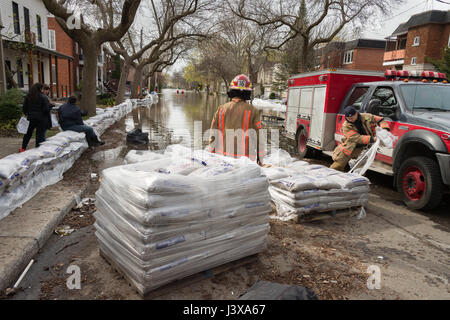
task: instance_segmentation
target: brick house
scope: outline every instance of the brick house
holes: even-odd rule
[[[7,68],[7,87],[11,89],[13,80],[20,89],[27,90],[36,82],[47,83],[55,83],[54,74],[50,61],[58,60],[67,62],[73,60],[73,56],[65,54],[56,50],[53,40],[50,35],[48,27],[47,15],[48,13],[42,1],[38,0],[0,0],[0,10],[4,29],[1,30],[3,40],[5,65]]]
[[[450,45],[450,11],[431,10],[411,16],[408,21],[399,25],[390,37],[386,38],[387,42],[383,63],[386,68],[400,70],[406,70],[410,71],[415,70],[435,70],[434,66],[427,61],[427,57],[435,59],[440,59],[442,55],[442,49]]]
[[[53,78],[52,89],[52,94],[57,97],[68,97],[75,91],[80,79],[79,64],[80,55],[78,53],[78,46],[63,30],[56,21],[55,17],[51,15],[47,15],[50,41],[53,47],[52,49],[62,53],[73,58],[72,60],[64,60],[53,57],[51,61],[52,65]]]
[[[385,40],[363,39],[357,39],[350,41],[333,41],[315,50],[315,65],[313,70],[338,69],[368,70],[381,71],[385,69],[382,65],[386,42]]]

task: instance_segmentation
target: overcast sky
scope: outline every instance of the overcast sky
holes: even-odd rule
[[[407,21],[412,15],[433,9],[436,10],[450,10],[450,0],[441,0],[444,2],[448,2],[449,4],[442,3],[436,0],[406,0],[400,7],[393,10],[392,14],[388,17],[377,16],[373,18],[373,23],[368,23],[366,30],[362,33],[361,38],[376,39],[383,39],[392,34],[399,24]],[[180,60],[171,68],[165,71],[170,73],[182,70],[185,66],[187,62]]]
[[[433,9],[436,10],[448,10],[450,9],[450,0],[442,0],[443,2],[447,2],[448,4],[443,3],[436,0],[408,0],[399,8],[395,9],[390,17],[381,17],[379,16],[374,19],[376,21],[373,26],[369,25],[366,30],[362,35],[363,38],[383,39],[391,34],[397,27],[400,24],[407,21],[412,15]]]

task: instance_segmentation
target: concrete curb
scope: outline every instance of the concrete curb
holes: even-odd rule
[[[30,200],[7,217],[3,219],[0,225],[0,291],[3,291],[13,286],[30,261],[45,245],[57,226],[76,203],[76,197],[83,198],[91,185],[91,181],[87,181],[86,185],[77,190],[67,190],[67,187],[63,188],[61,181],[56,184],[48,187],[42,190]],[[58,193],[64,193],[70,192],[71,197],[65,196],[55,204],[56,199],[52,197]],[[54,207],[49,206],[50,202]]]

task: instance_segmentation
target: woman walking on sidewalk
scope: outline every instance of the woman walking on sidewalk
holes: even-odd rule
[[[48,124],[48,120],[50,111],[50,106],[48,98],[43,95],[42,91],[43,85],[39,83],[35,83],[31,88],[24,100],[23,107],[23,112],[27,118],[30,123],[27,132],[23,138],[22,147],[19,151],[21,152],[25,151],[33,133],[36,128],[36,147],[40,146],[40,143],[44,141],[45,137],[44,138],[45,133],[44,132]]]

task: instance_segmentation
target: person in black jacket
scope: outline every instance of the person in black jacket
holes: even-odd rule
[[[47,125],[45,129],[44,130],[43,137],[43,141],[47,140],[46,139],[46,131],[52,128],[51,111],[55,106],[55,105],[51,100],[49,96],[50,92],[50,86],[45,84],[44,84],[42,89],[42,93],[46,96],[49,102],[50,110],[49,115],[48,113]]]
[[[71,96],[66,104],[59,107],[58,112],[59,123],[61,127],[64,131],[68,131],[83,132],[86,134],[86,139],[90,147],[95,146],[99,146],[105,144],[105,142],[99,140],[92,127],[85,125],[81,117],[87,114],[87,112],[81,112],[80,108],[76,105],[77,99],[75,96]]]
[[[36,128],[36,147],[39,147],[40,143],[45,140],[45,130],[48,124],[48,119],[50,112],[50,107],[48,99],[41,93],[43,85],[39,83],[35,83],[31,88],[24,100],[23,107],[23,112],[27,118],[30,123],[27,132],[23,138],[22,147],[18,150],[21,152],[25,151],[33,133]]]

